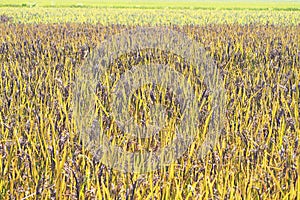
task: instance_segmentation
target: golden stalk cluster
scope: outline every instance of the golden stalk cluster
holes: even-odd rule
[[[100,25],[68,23],[54,24],[24,24],[0,23],[0,199],[124,199],[129,198],[138,199],[299,199],[300,183],[299,179],[300,161],[299,154],[300,116],[300,26],[281,26],[252,24],[248,25],[233,24],[229,25],[178,26],[174,25],[170,29],[179,30],[200,43],[214,60],[223,78],[226,91],[226,116],[224,128],[215,147],[211,149],[204,159],[198,154],[206,132],[208,123],[207,118],[211,110],[210,91],[205,87],[202,74],[195,74],[180,57],[166,52],[150,50],[126,55],[112,63],[103,85],[99,84],[95,92],[98,99],[97,108],[99,112],[101,128],[105,129],[113,144],[117,144],[127,151],[154,150],[167,144],[173,137],[173,127],[180,116],[174,96],[165,88],[149,85],[138,90],[132,98],[131,111],[136,121],[150,120],[147,103],[158,101],[165,104],[170,111],[166,128],[157,135],[144,140],[132,140],[120,131],[109,115],[110,89],[124,71],[130,69],[131,65],[150,61],[150,55],[161,63],[167,63],[186,76],[192,76],[188,79],[194,86],[196,96],[199,100],[199,112],[201,117],[197,125],[198,134],[183,156],[175,162],[156,171],[143,174],[123,173],[107,167],[86,148],[80,140],[72,111],[72,103],[76,73],[99,44],[112,34],[118,33],[128,27],[119,25],[104,26]]]

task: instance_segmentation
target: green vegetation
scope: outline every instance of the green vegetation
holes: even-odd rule
[[[29,1],[23,0],[0,0],[0,6],[25,7],[94,7],[117,8],[143,8],[162,9],[166,8],[173,9],[220,9],[238,10],[240,9],[261,10],[267,10],[271,9],[276,10],[300,10],[300,2],[296,1],[236,1],[178,1],[172,2],[164,0],[162,1],[155,0],[144,2],[146,1],[124,0],[115,0],[111,1],[105,0],[34,0],[36,1],[30,0]]]

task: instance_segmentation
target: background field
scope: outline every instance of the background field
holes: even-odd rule
[[[158,8],[162,9],[166,8],[173,9],[231,9],[242,9],[265,10],[273,9],[278,10],[300,10],[300,1],[269,1],[271,0],[265,1],[209,1],[167,1],[165,0],[161,1],[155,0],[149,1],[135,0],[129,1],[131,0],[115,0],[111,1],[95,0],[38,0],[34,1],[18,0],[0,0],[0,6],[25,6],[32,7],[30,6],[47,7],[104,7],[127,8]]]
[[[0,8],[0,12],[5,15],[12,17],[11,21],[15,23],[66,23],[86,23],[108,25],[116,24],[129,25],[168,25],[172,24],[181,25],[192,24],[197,25],[220,24],[241,24],[241,25],[257,23],[262,24],[270,24],[284,26],[298,25],[300,21],[300,11],[280,11],[250,10],[246,12],[242,10],[187,10],[168,10],[154,9],[115,8],[22,8],[10,7],[8,8]]]

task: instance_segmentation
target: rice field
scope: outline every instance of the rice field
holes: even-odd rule
[[[189,9],[185,5],[175,9],[151,8],[65,7],[26,7],[6,6],[0,7],[0,153],[0,199],[300,199],[300,161],[299,154],[300,118],[300,13],[297,9],[289,10],[242,9]],[[198,107],[192,111],[197,114],[196,125],[190,124],[189,129],[195,132],[195,136],[181,156],[172,162],[161,166],[157,169],[141,173],[132,171],[124,172],[107,164],[101,154],[95,154],[94,149],[89,148],[80,135],[82,130],[75,114],[74,100],[77,96],[76,84],[87,74],[78,75],[81,71],[99,51],[99,47],[112,36],[140,28],[158,28],[158,27],[181,33],[202,47],[208,57],[212,59],[219,74],[222,79],[219,83],[226,93],[223,109],[222,127],[214,145],[208,147],[205,157],[200,154],[203,142],[207,135],[213,109],[213,92],[205,81],[205,76],[193,65],[179,55],[159,49],[142,49],[122,55],[105,66],[107,71],[96,83],[94,88],[85,95],[93,95],[99,127],[109,139],[109,144],[119,145],[126,152],[156,151],[171,143],[174,136],[174,127],[179,124],[182,116],[176,97],[169,88],[151,84],[137,89],[129,100],[130,114],[136,122],[150,123],[149,104],[162,104],[168,108],[166,125],[158,133],[147,138],[134,140],[118,127],[115,118],[111,117],[113,89],[122,78],[122,74],[133,70],[134,65],[146,65],[155,62],[169,66],[187,78],[188,83],[192,86]],[[87,114],[78,119],[85,126]],[[114,51],[121,48],[117,46],[113,46]]]

